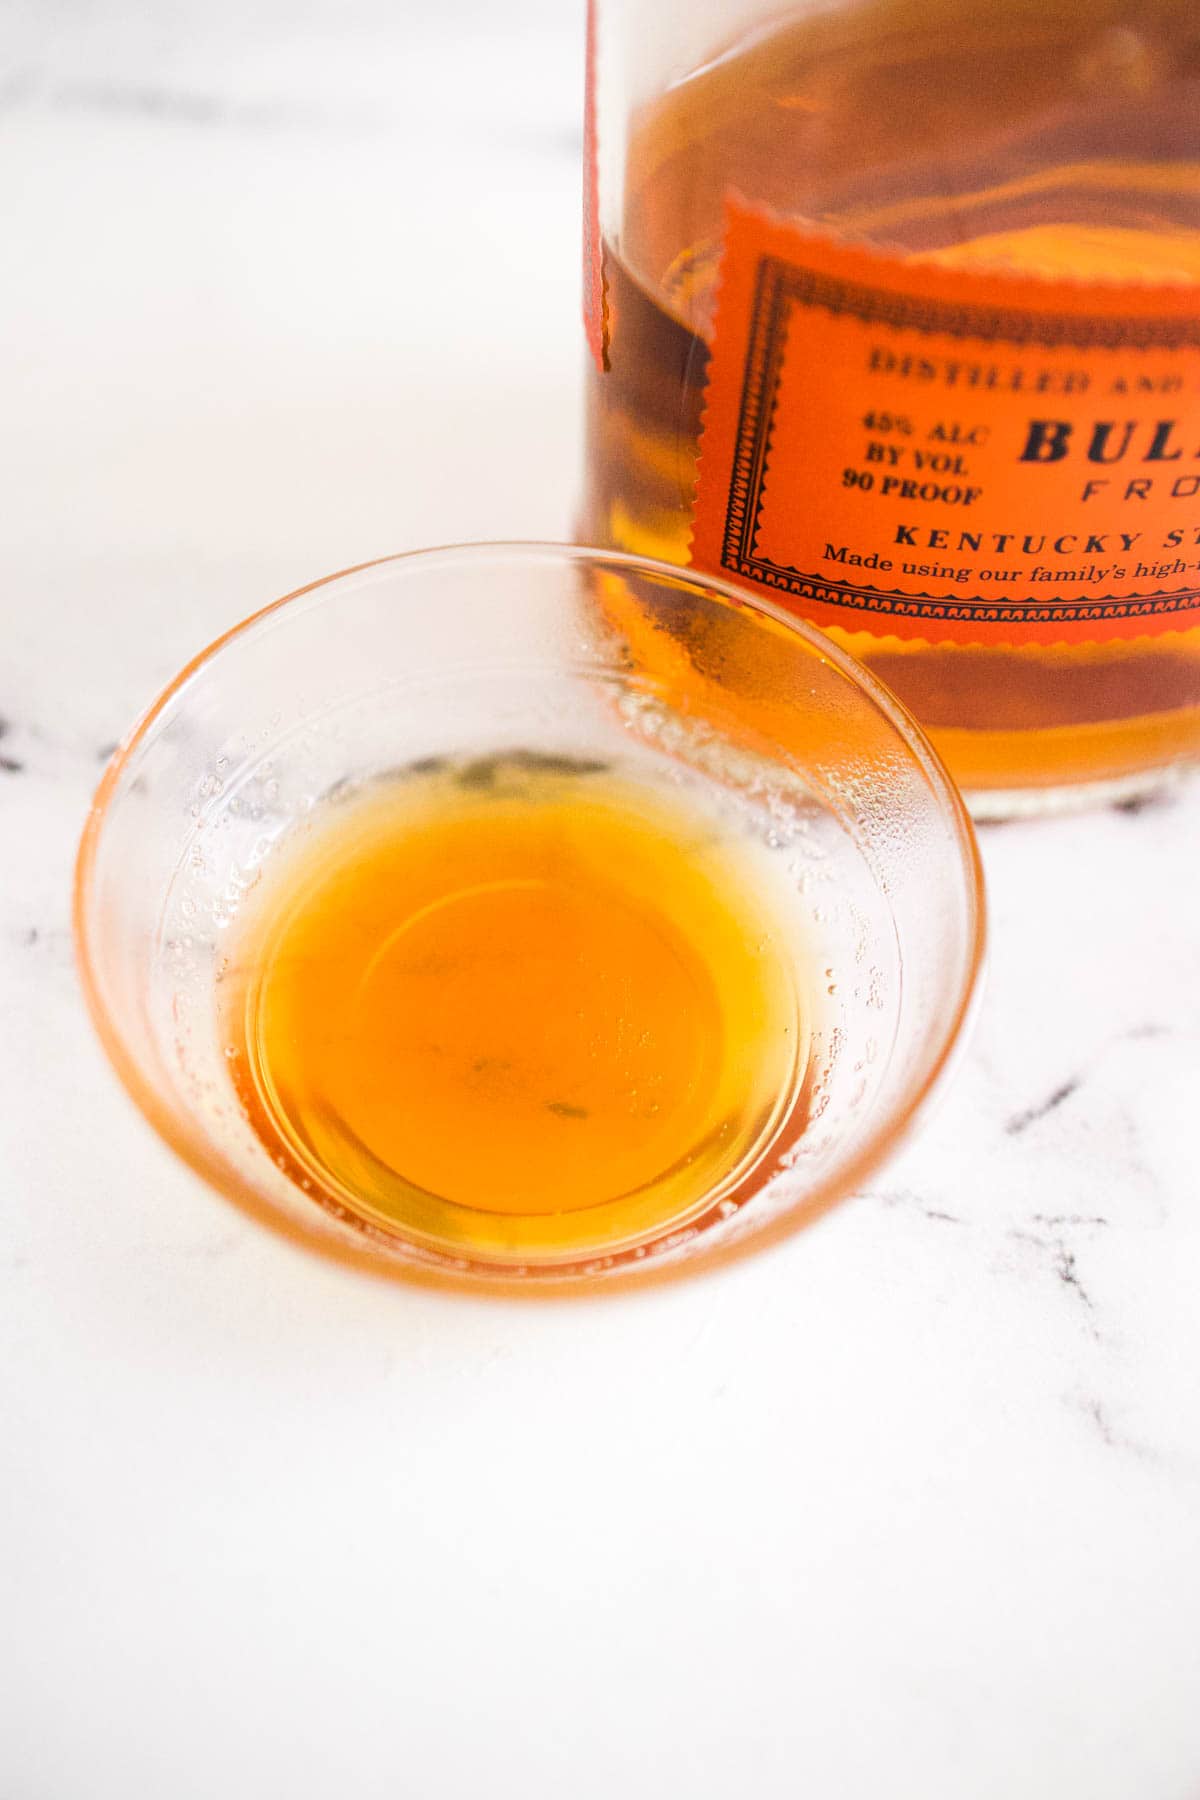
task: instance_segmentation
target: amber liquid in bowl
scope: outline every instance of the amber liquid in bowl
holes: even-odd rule
[[[771,884],[767,852],[706,809],[593,762],[520,753],[421,767],[325,802],[269,856],[220,986],[228,1055],[243,1105],[272,1158],[317,1200],[372,1227],[448,1252],[505,1261],[570,1259],[636,1243],[720,1201],[798,1130],[810,1031],[805,977]]]

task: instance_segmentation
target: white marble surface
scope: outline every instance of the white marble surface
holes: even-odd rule
[[[520,1796],[522,1800],[777,1800],[1194,1800],[1200,1792],[1200,1188],[1196,1149],[1200,1086],[1200,785],[1161,805],[984,832],[995,925],[990,992],[964,1074],[925,1135],[867,1192],[779,1251],[693,1285],[593,1304],[526,1306],[404,1290],[333,1268],[258,1231],[172,1162],[118,1090],[85,1023],[72,969],[66,905],[73,844],[108,745],[185,656],[254,605],[343,563],[450,537],[566,534],[577,483],[577,3],[557,0],[217,3],[7,0],[0,22],[0,562],[3,570],[0,1136],[0,1793],[8,1800]]]

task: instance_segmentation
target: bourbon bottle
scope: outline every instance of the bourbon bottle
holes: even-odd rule
[[[717,572],[814,621],[885,680],[924,724],[979,813],[1005,813],[1136,791],[1200,751],[1200,13],[1190,0],[846,0],[818,10],[730,0],[596,0],[590,25],[586,309],[590,350],[585,534],[593,541]]]

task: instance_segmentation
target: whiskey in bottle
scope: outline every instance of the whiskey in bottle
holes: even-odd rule
[[[980,813],[1031,810],[1144,788],[1200,750],[1200,12],[1187,0],[876,0],[786,12],[733,0],[596,0],[590,75],[589,413],[584,531],[593,541],[719,572],[818,623],[885,680],[920,719]]]

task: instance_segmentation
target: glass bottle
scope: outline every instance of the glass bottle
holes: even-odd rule
[[[595,0],[590,25],[584,309],[590,347],[585,535],[593,541],[733,576],[814,620],[891,685],[926,726],[978,813],[1004,813],[1138,791],[1200,750],[1200,12],[1190,0],[836,0],[820,7],[753,0]]]

